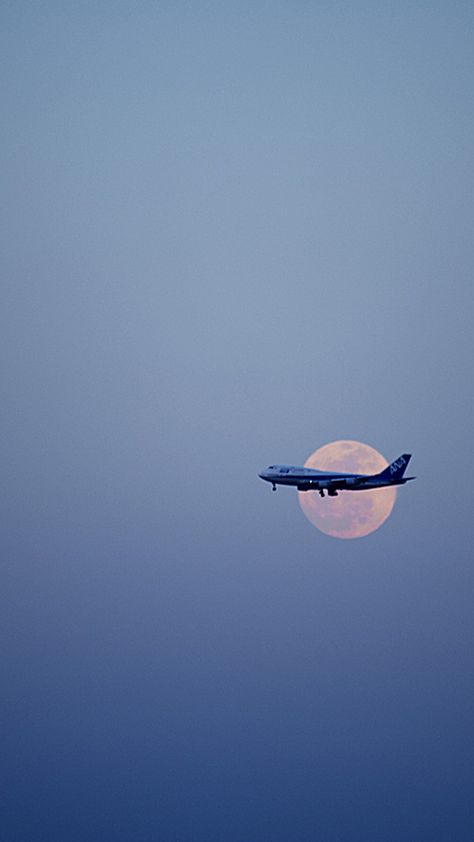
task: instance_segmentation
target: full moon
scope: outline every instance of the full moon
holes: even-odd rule
[[[346,539],[363,537],[373,532],[389,517],[396,499],[396,489],[387,487],[378,489],[362,491],[340,491],[337,497],[321,497],[316,491],[298,492],[300,506],[308,520],[321,531],[330,536]],[[387,460],[377,451],[368,445],[355,441],[343,440],[327,444],[315,451],[305,462],[305,467],[331,471],[345,471],[353,473],[373,474],[378,473],[388,466]]]

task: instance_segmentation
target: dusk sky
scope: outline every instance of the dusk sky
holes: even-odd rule
[[[474,838],[472,372],[473,278],[474,6],[467,2],[175,2],[107,0],[5,0],[1,9],[2,187],[3,548],[2,553],[2,842],[470,842]],[[400,489],[391,517],[371,536],[345,541],[322,534],[304,517],[294,489],[271,490],[257,475],[269,463],[302,464],[316,448],[339,439],[360,440],[391,460],[408,451],[415,481]]]

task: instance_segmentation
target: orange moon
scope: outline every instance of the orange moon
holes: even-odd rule
[[[373,490],[359,491],[340,491],[337,497],[321,497],[316,491],[298,492],[300,506],[308,520],[321,531],[330,536],[346,539],[363,537],[375,531],[389,517],[396,499],[396,489],[387,487]],[[370,474],[381,472],[389,463],[378,451],[368,445],[355,441],[343,440],[327,444],[315,451],[305,462],[305,467],[323,470]]]

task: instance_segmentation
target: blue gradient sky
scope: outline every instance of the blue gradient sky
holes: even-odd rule
[[[2,6],[3,221],[3,580],[4,832],[6,842],[146,841],[180,842],[473,840],[472,424],[473,6],[466,2],[297,3],[15,2]],[[307,523],[291,490],[271,494],[256,473],[270,462],[302,463],[316,447],[340,438],[360,439],[392,458],[411,451],[417,481],[402,489],[392,516],[377,533],[358,541],[332,540]]]

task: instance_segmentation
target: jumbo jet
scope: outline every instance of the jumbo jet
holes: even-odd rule
[[[309,468],[279,465],[272,465],[260,473],[259,477],[272,484],[272,490],[276,491],[276,485],[296,486],[298,491],[306,491],[317,490],[322,498],[326,490],[329,497],[337,496],[339,490],[367,490],[390,486],[402,485],[416,477],[403,477],[412,454],[403,454],[380,473],[371,475],[357,474],[342,472],[323,471]]]

